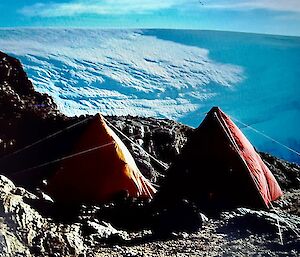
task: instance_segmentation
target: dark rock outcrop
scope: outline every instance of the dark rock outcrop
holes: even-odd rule
[[[287,191],[293,189],[299,189],[300,187],[300,166],[294,163],[290,163],[288,162],[274,157],[269,154],[265,153],[260,153],[260,154],[262,158],[274,175],[280,186],[284,191]]]
[[[0,52],[0,156],[3,156],[13,151],[31,143],[56,131],[63,128],[69,124],[74,122],[75,118],[68,118],[62,115],[58,112],[57,107],[52,98],[46,94],[42,94],[35,91],[31,82],[24,71],[20,62],[16,59]]]

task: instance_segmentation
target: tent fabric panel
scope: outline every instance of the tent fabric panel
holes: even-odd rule
[[[226,125],[228,127],[231,134],[234,139],[235,143],[237,144],[239,153],[243,159],[245,161],[255,183],[267,207],[269,207],[271,201],[278,199],[283,194],[276,180],[271,172],[268,168],[264,163],[252,145],[249,141],[235,124],[231,120],[228,116],[219,109],[219,114]]]

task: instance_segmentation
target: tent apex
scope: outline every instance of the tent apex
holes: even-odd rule
[[[95,118],[99,118],[98,117],[102,119],[103,118],[102,114],[98,112],[98,114],[97,112],[94,116]]]
[[[213,106],[209,112],[210,113],[216,112],[220,112],[221,110],[218,106],[214,106],[214,108]]]

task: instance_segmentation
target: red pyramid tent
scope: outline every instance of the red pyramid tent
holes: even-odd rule
[[[275,200],[283,194],[276,180],[269,169],[263,162],[259,155],[249,141],[227,115],[218,108],[214,106],[206,116],[204,120],[194,132],[175,162],[171,167],[168,172],[167,178],[160,191],[157,197],[157,201],[169,201],[166,199],[171,199],[171,195],[192,200],[199,206],[210,209],[221,208],[241,207],[241,206],[258,208],[269,207],[271,202]]]

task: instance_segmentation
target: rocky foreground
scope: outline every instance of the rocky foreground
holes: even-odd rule
[[[4,157],[18,149],[48,135],[86,118],[84,116],[70,118],[60,114],[54,102],[49,96],[36,92],[25,74],[19,61],[0,52],[0,174],[0,236],[0,256],[300,256],[299,230],[300,226],[300,167],[263,153],[260,154],[275,176],[284,192],[284,196],[274,204],[276,211],[261,211],[242,208],[224,212],[209,218],[193,209],[190,216],[183,212],[175,217],[166,217],[174,222],[165,235],[157,232],[165,229],[163,222],[157,222],[149,204],[126,199],[122,202],[113,202],[104,206],[58,206],[47,195],[35,188],[27,188],[10,180],[11,174],[1,166]],[[172,121],[125,116],[127,117],[107,117],[108,120],[141,145],[146,150],[166,165],[171,164],[194,129]],[[153,160],[140,149],[129,142],[124,141],[135,158],[139,167],[143,174],[158,185],[164,180],[165,169]],[[183,224],[192,219],[197,228],[192,230],[184,226],[178,228],[178,224]]]

